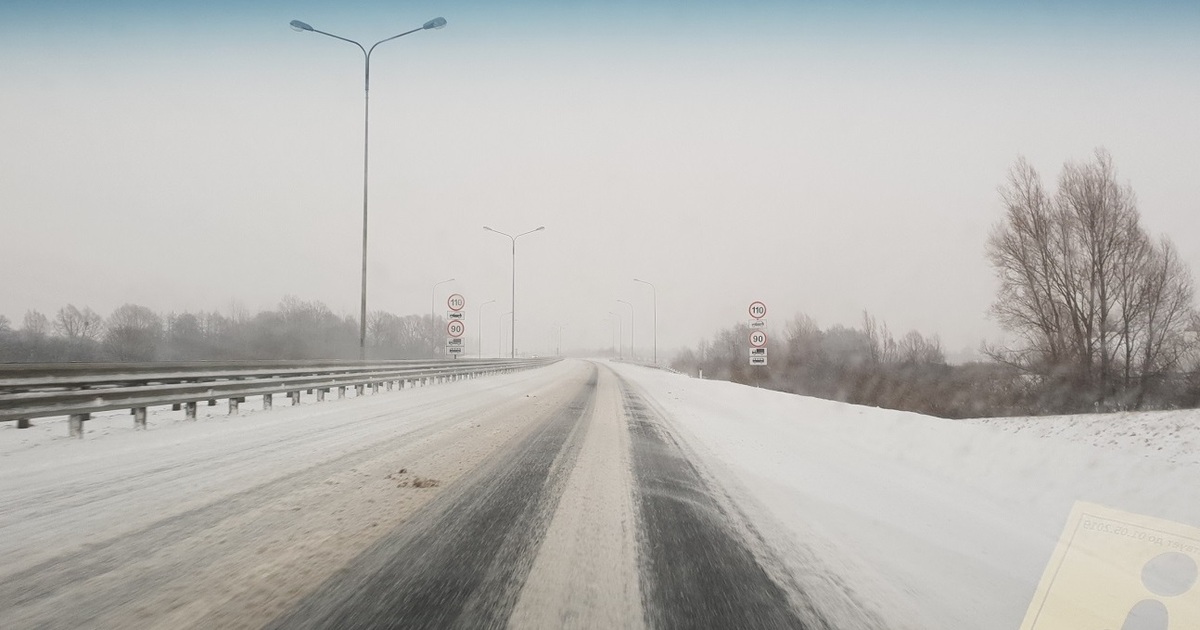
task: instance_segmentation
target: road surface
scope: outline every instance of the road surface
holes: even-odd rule
[[[675,423],[645,398],[632,374],[599,362],[565,361],[533,371],[191,423],[165,422],[144,432],[118,431],[5,452],[0,463],[0,628],[434,628],[453,627],[835,628],[816,601],[723,484],[674,432]],[[863,612],[861,628],[878,624]]]

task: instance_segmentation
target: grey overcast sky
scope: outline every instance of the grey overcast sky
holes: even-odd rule
[[[18,324],[26,308],[52,314],[68,302],[106,313],[128,301],[165,311],[273,308],[285,294],[324,302],[337,313],[358,316],[361,229],[362,57],[351,44],[287,28],[291,18],[368,44],[444,15],[450,25],[381,45],[372,56],[369,307],[405,314],[428,312],[434,282],[467,296],[470,335],[476,335],[479,303],[496,298],[485,315],[485,344],[496,344],[496,316],[509,308],[509,243],[482,225],[513,233],[547,226],[518,242],[518,347],[544,352],[552,326],[565,323],[565,346],[604,346],[612,336],[605,314],[635,304],[638,347],[650,346],[650,292],[634,276],[657,284],[660,349],[689,345],[745,318],[749,301],[764,300],[776,331],[795,313],[806,312],[823,325],[855,324],[866,309],[897,330],[939,334],[952,353],[1000,334],[985,314],[995,289],[983,242],[1002,212],[996,189],[1017,157],[1026,156],[1052,185],[1064,160],[1085,160],[1102,145],[1137,192],[1146,229],[1170,236],[1200,278],[1200,2],[591,2],[266,2],[45,3],[18,0],[0,7],[0,312]]]

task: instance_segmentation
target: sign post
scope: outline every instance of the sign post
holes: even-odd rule
[[[761,301],[753,301],[748,308],[748,312],[751,318],[749,324],[751,331],[748,337],[749,346],[749,366],[754,367],[764,367],[768,366],[767,351],[767,337],[764,320],[767,310],[765,303]],[[757,387],[759,382],[759,373],[755,371],[755,382]]]
[[[466,304],[465,298],[461,294],[455,293],[447,297],[447,307],[450,309],[447,314],[447,353],[457,359],[459,355],[463,353],[464,347],[462,336],[466,333],[465,314],[463,310]]]

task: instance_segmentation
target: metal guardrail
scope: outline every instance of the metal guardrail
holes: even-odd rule
[[[339,399],[345,395],[345,387],[354,387],[360,396],[369,387],[373,394],[381,387],[411,387],[542,366],[552,363],[553,359],[470,359],[462,360],[350,361],[301,361],[92,364],[0,364],[0,421],[17,421],[19,428],[29,428],[31,419],[69,415],[71,436],[82,437],[82,425],[95,412],[129,408],[134,416],[135,428],[145,428],[147,407],[168,405],[184,409],[186,418],[194,421],[199,401],[214,405],[218,399],[228,399],[230,414],[237,414],[238,406],[247,396],[263,396],[264,408],[272,408],[274,393],[285,393],[297,405],[302,391],[316,392],[318,401],[324,400],[325,395],[336,388]]]

